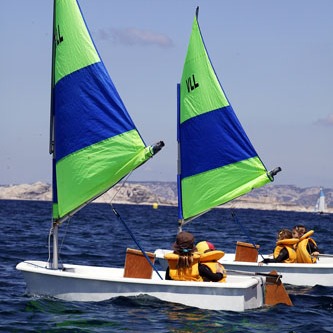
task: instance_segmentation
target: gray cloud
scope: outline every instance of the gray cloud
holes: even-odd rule
[[[98,30],[97,34],[97,38],[104,40],[111,40],[113,43],[132,46],[133,45],[154,45],[165,48],[173,47],[173,41],[167,36],[163,34],[157,33],[147,30],[142,30],[135,28],[118,29],[112,28],[108,29],[102,29]]]
[[[325,118],[321,118],[314,122],[315,125],[324,126],[333,126],[333,113],[331,114],[330,114],[326,117]]]

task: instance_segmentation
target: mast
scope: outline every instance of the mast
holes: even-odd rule
[[[180,131],[179,127],[180,115],[180,84],[177,84],[177,184],[178,212],[178,232],[181,232],[183,223],[182,208],[181,187],[181,178],[180,180],[181,174],[181,167],[180,146]]]
[[[52,154],[52,186],[53,190],[52,191],[53,201],[54,203],[56,181],[55,168],[56,161],[55,161],[54,138],[54,89],[55,79],[54,70],[55,66],[56,38],[56,26],[55,28],[56,20],[56,0],[53,0],[53,12],[52,35],[52,48],[51,81],[51,90],[50,113],[50,128],[49,149],[49,153]],[[58,224],[56,220],[52,217],[52,229],[53,245],[52,249],[53,253],[52,268],[54,269],[58,269]]]
[[[51,89],[50,110],[50,124],[49,145],[49,152],[51,155],[54,151],[54,95],[53,91],[54,85],[54,76],[55,56],[55,14],[56,8],[55,1],[57,0],[54,0],[53,5],[53,13],[52,34],[52,50],[51,71]]]

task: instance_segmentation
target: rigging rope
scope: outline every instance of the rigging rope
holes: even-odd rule
[[[52,221],[48,237],[48,258],[47,262],[50,262],[51,260],[51,238],[53,234],[54,226]],[[61,253],[61,250],[65,240],[68,230],[68,229],[70,222],[71,218],[69,218],[65,221],[67,222],[66,229],[66,230],[62,238],[61,244],[58,251],[58,259],[60,262],[62,261],[60,257]]]
[[[66,220],[67,224],[66,229],[64,235],[63,235],[61,244],[59,248],[58,255],[58,259],[61,263],[62,262],[61,255],[62,246],[63,246],[65,239],[67,235],[68,230],[71,219],[71,217],[70,217]]]
[[[51,259],[51,237],[53,233],[53,224],[51,224],[51,226],[48,237],[48,258],[47,262],[49,263]]]
[[[113,206],[112,202],[118,194],[131,174],[133,172],[130,172],[122,183],[122,184],[111,199],[109,203],[113,212],[115,215],[122,223],[125,227],[131,237],[136,244],[139,248],[142,253],[150,265],[154,270],[160,278],[162,280],[163,280],[156,267],[151,261],[144,250],[139,243],[124,220],[123,220],[118,212]]]
[[[259,249],[259,248],[256,247],[256,243],[251,239],[250,234],[247,229],[246,229],[244,225],[242,225],[242,224],[237,217],[235,212],[233,208],[231,211],[231,214],[235,222],[238,223],[241,229],[244,233],[246,237],[247,237],[249,241],[254,247],[257,251],[258,253],[262,258],[264,261],[264,258],[262,254]]]
[[[130,229],[117,211],[112,205],[111,203],[112,210],[116,216],[123,224],[133,240],[139,248],[146,259],[151,266],[160,278],[162,280],[163,280],[156,267],[151,261],[144,250],[136,239],[134,235],[131,231]]]

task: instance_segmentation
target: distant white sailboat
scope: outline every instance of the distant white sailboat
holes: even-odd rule
[[[322,188],[320,188],[319,198],[317,200],[315,207],[315,212],[321,214],[325,213],[326,210],[325,195]]]

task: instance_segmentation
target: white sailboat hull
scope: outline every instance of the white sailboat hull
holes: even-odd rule
[[[260,265],[257,263],[262,260],[261,256],[258,257],[258,262],[247,262],[235,261],[235,253],[226,253],[223,258],[218,261],[224,266],[227,271],[232,270],[249,272],[266,273],[275,270],[282,275],[282,279],[283,283],[298,286],[313,286],[317,285],[333,287],[333,257],[320,257],[317,263],[311,264],[291,263],[272,263]],[[264,259],[270,256],[264,255]]]
[[[218,261],[222,264],[229,274],[246,274],[246,272],[251,273],[269,273],[274,270],[281,274],[283,284],[286,284],[298,286],[313,286],[317,285],[333,287],[333,257],[321,257],[316,264],[302,264],[272,263],[259,265],[259,262],[263,260],[260,255],[258,258],[258,262],[249,262],[235,261],[235,253],[227,253]],[[167,267],[167,262],[164,258],[165,254],[172,251],[168,250],[159,249],[155,251],[156,257],[162,267]],[[263,255],[264,258],[269,258],[269,255]]]
[[[229,276],[227,283],[216,283],[161,280],[154,271],[152,279],[128,278],[123,277],[124,269],[120,268],[97,267],[93,266],[69,265],[65,264],[61,270],[48,269],[48,262],[36,261],[25,261],[18,264],[16,268],[23,273],[27,286],[27,293],[31,295],[49,296],[68,301],[102,301],[121,296],[129,296],[150,295],[161,300],[204,309],[217,310],[226,310],[239,312],[264,306],[265,284],[265,278],[259,277]],[[160,271],[161,276],[164,277],[165,272]]]

